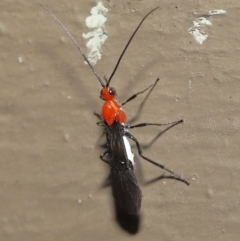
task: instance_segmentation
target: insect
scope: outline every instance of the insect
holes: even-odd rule
[[[50,15],[64,30],[68,35],[91,69],[98,80],[102,87],[100,94],[100,96],[104,101],[101,115],[94,113],[102,120],[96,123],[104,128],[107,141],[107,147],[100,156],[101,160],[110,165],[111,175],[111,180],[112,192],[115,199],[116,203],[121,210],[128,214],[133,215],[138,213],[141,207],[142,193],[134,173],[134,160],[130,145],[127,138],[128,138],[135,142],[137,147],[139,156],[156,166],[159,167],[173,175],[173,177],[189,185],[189,182],[163,165],[156,162],[143,155],[142,148],[138,140],[127,130],[134,128],[148,126],[176,125],[183,122],[183,119],[176,121],[162,124],[158,123],[142,123],[135,125],[126,124],[126,115],[122,107],[124,105],[149,89],[155,87],[159,79],[142,91],[140,91],[133,95],[121,104],[116,101],[116,90],[112,87],[109,86],[112,79],[117,69],[124,54],[133,38],[144,21],[151,13],[158,9],[158,7],[150,11],[141,21],[133,33],[120,56],[112,73],[108,79],[105,78],[106,83],[105,85],[87,58],[74,38],[64,25],[60,21],[49,9],[40,3],[37,3],[47,11]]]

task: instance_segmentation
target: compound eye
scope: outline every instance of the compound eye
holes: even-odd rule
[[[111,87],[110,86],[109,93],[111,95],[115,95],[116,93],[116,92],[115,88]]]

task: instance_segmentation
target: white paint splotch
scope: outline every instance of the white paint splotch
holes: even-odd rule
[[[86,45],[89,50],[88,58],[92,65],[95,65],[99,59],[101,59],[102,54],[101,53],[101,47],[107,39],[107,35],[105,31],[105,22],[108,20],[105,16],[109,10],[103,6],[102,2],[99,2],[96,6],[91,9],[91,15],[86,18],[86,25],[91,31],[87,33],[83,33],[83,38],[88,39],[87,43]]]
[[[188,29],[188,32],[194,36],[194,38],[198,44],[201,44],[207,39],[208,35],[206,26],[208,26],[212,25],[212,24],[208,18],[209,17],[215,15],[224,14],[227,12],[224,10],[210,10],[209,12],[200,14],[196,12],[193,14],[197,15],[201,15],[197,19],[193,21],[193,25],[192,27]]]
[[[134,154],[132,153],[130,144],[126,136],[123,136],[123,139],[125,148],[129,162],[130,160],[133,166],[134,166],[135,162],[134,161]]]

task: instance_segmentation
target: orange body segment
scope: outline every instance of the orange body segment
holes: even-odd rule
[[[122,124],[123,123],[126,121],[126,115],[124,111],[122,110],[120,105],[114,100],[106,100],[102,107],[102,117],[105,122],[110,126],[112,125],[114,121],[116,121]]]

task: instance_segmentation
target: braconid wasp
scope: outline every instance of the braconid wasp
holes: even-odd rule
[[[160,7],[157,7],[150,11],[141,21],[131,36],[119,58],[115,67],[108,80],[105,76],[106,85],[101,79],[90,62],[89,61],[74,38],[64,25],[60,21],[49,9],[40,3],[37,3],[47,11],[50,15],[64,30],[68,35],[97,78],[102,87],[100,94],[100,98],[104,100],[104,102],[101,115],[94,113],[102,120],[96,123],[104,128],[107,141],[107,147],[100,156],[101,160],[109,164],[111,172],[111,180],[112,192],[116,203],[121,210],[127,214],[133,215],[138,213],[141,207],[142,193],[134,173],[134,164],[133,155],[127,138],[128,138],[135,142],[140,157],[158,167],[170,173],[175,178],[189,185],[189,182],[174,172],[163,165],[156,162],[143,155],[142,148],[137,140],[128,130],[133,128],[149,126],[176,125],[183,122],[183,119],[176,121],[162,124],[158,123],[142,123],[135,125],[130,125],[126,123],[126,115],[122,107],[124,105],[149,89],[153,89],[159,80],[159,79],[142,91],[140,91],[133,95],[121,104],[116,101],[116,90],[112,87],[109,86],[112,79],[119,65],[122,58],[133,38],[144,21],[150,14]]]

